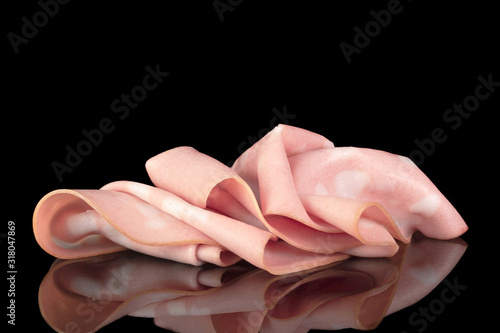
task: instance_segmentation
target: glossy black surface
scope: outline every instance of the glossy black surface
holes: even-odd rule
[[[7,276],[7,221],[16,222],[16,327],[8,325],[8,332],[24,331],[35,323],[39,332],[53,332],[39,312],[38,289],[54,258],[42,251],[36,243],[30,226],[34,206],[45,193],[58,188],[98,188],[111,181],[125,179],[149,183],[143,163],[150,157],[175,146],[189,145],[228,164],[245,148],[264,134],[280,115],[282,121],[320,133],[339,146],[370,147],[420,159],[420,167],[463,215],[470,228],[463,238],[470,246],[452,272],[423,299],[385,318],[375,332],[435,332],[452,331],[473,323],[481,332],[495,316],[488,302],[497,295],[494,268],[496,257],[496,195],[489,192],[495,189],[500,82],[497,11],[490,4],[420,1],[401,1],[399,8],[393,1],[359,2],[341,1],[329,6],[318,3],[236,1],[176,2],[168,5],[127,3],[110,6],[73,1],[46,9],[48,15],[37,1],[8,3],[2,11],[5,59],[3,63],[2,131],[4,200],[0,233],[4,276]],[[374,23],[371,41],[347,62],[340,46],[342,42],[354,45],[358,26],[362,29],[389,6],[398,13],[378,33]],[[163,332],[152,320],[127,316],[103,328],[103,332],[138,330]],[[54,162],[64,163],[69,150],[79,147],[87,155],[72,161],[72,167],[59,178],[54,170]],[[446,282],[467,286],[451,303],[445,290],[450,288]],[[158,86],[143,77],[152,71],[169,72],[158,79]],[[3,281],[4,322],[7,326],[8,283]],[[221,20],[213,4],[233,3]],[[15,53],[11,33],[28,36]],[[81,143],[99,127],[103,137],[96,134],[92,146]],[[489,87],[476,90],[482,79],[490,82]],[[481,317],[470,317],[475,310],[481,310]],[[29,30],[35,19],[39,27]]]
[[[107,326],[127,315],[152,320],[159,327],[178,332],[299,332],[311,329],[336,330],[351,328],[366,330],[376,328],[385,316],[402,310],[417,303],[440,284],[442,289],[439,297],[432,300],[428,307],[410,316],[409,323],[419,330],[423,329],[469,288],[456,278],[448,277],[466,250],[467,244],[461,239],[441,241],[416,236],[409,245],[401,244],[399,252],[392,258],[353,258],[322,268],[280,276],[276,276],[243,262],[232,266],[223,268],[210,265],[198,267],[155,258],[129,251],[85,259],[55,261],[40,286],[39,295],[40,310],[49,325],[59,331],[84,331],[107,330]]]

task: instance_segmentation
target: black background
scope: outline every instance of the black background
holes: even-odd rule
[[[419,166],[453,203],[471,228],[463,237],[469,244],[468,250],[451,275],[469,288],[425,329],[425,333],[461,328],[467,324],[484,325],[494,318],[487,314],[487,301],[496,291],[495,270],[484,265],[496,263],[495,252],[489,250],[494,241],[492,228],[498,223],[492,197],[488,189],[496,185],[499,88],[454,130],[443,119],[445,111],[474,93],[480,75],[500,82],[499,20],[493,5],[470,2],[401,1],[402,9],[348,64],[339,46],[342,41],[353,45],[356,26],[363,29],[373,18],[369,11],[386,9],[388,1],[355,1],[316,2],[256,1],[232,1],[234,10],[224,12],[222,21],[211,1],[176,1],[161,5],[155,2],[118,2],[114,5],[73,1],[63,5],[16,53],[8,37],[11,32],[21,35],[24,15],[30,22],[41,7],[36,1],[8,2],[2,11],[3,33],[2,145],[5,182],[1,233],[7,231],[7,220],[16,222],[16,331],[36,323],[38,332],[52,332],[39,313],[37,301],[38,286],[54,258],[39,249],[32,232],[31,220],[35,205],[44,194],[57,188],[98,188],[111,181],[124,179],[150,183],[143,165],[148,158],[175,146],[189,145],[226,163],[237,158],[239,145],[250,137],[263,134],[274,116],[273,109],[288,111],[290,124],[323,134],[338,145],[376,148],[407,156],[417,148],[415,141],[429,139],[434,128],[443,128],[447,138]],[[95,129],[103,118],[110,118],[115,128],[60,182],[51,165],[55,161],[64,163],[67,145],[75,148],[84,137],[81,131]],[[111,109],[111,103],[142,83],[146,66],[157,67],[171,74],[122,120]],[[376,332],[417,332],[408,322],[411,314],[440,295],[441,284],[435,291],[415,305],[385,319]],[[104,328],[103,332],[143,328],[147,331],[164,331],[155,327],[152,320],[126,317]],[[480,308],[481,316],[473,320],[472,311]],[[2,239],[3,256],[7,256],[5,243]]]

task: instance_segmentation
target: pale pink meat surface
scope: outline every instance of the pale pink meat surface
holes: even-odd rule
[[[229,266],[242,259],[273,274],[283,274],[309,269],[346,259],[350,256],[369,257],[391,257],[399,250],[397,240],[408,243],[417,230],[430,238],[453,239],[464,233],[468,227],[455,208],[421,170],[408,158],[373,149],[337,146],[321,135],[295,127],[279,125],[241,155],[231,168],[191,147],[176,147],[147,160],[146,168],[154,186],[128,181],[111,182],[98,190],[55,190],[42,198],[35,209],[33,224],[36,239],[43,249],[54,256],[65,259],[86,257],[130,249],[153,256],[196,265],[208,262],[221,266]]]

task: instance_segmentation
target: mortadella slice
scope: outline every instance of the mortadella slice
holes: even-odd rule
[[[212,209],[238,220],[270,232],[294,247],[308,252],[330,254],[341,252],[366,253],[366,246],[377,247],[372,256],[390,256],[397,252],[398,246],[390,233],[386,231],[385,226],[395,224],[382,207],[377,215],[373,213],[377,208],[368,209],[366,204],[342,207],[343,212],[351,208],[351,215],[361,217],[349,220],[352,226],[350,234],[332,224],[314,219],[304,207],[298,194],[295,189],[286,154],[299,155],[307,150],[334,146],[331,142],[316,134],[300,129],[289,127],[278,127],[281,131],[276,130],[270,133],[260,142],[243,154],[241,158],[246,161],[248,169],[253,167],[252,158],[259,158],[258,154],[252,157],[252,152],[260,152],[269,151],[259,163],[267,162],[257,169],[269,175],[269,179],[262,179],[260,174],[257,188],[251,186],[253,179],[242,179],[238,173],[216,160],[189,147],[179,147],[160,154],[150,159],[146,164],[147,171],[156,187],[175,194],[197,207]],[[369,220],[366,216],[365,209],[378,217],[380,221]],[[372,237],[369,241],[366,235],[379,234],[379,238]],[[255,192],[260,193],[260,207]],[[283,161],[281,165],[273,165],[277,161]],[[242,174],[249,174],[249,170],[242,170]],[[393,228],[393,235],[397,235],[397,231]],[[300,142],[300,147],[294,146]],[[271,202],[270,206],[264,205]]]
[[[163,189],[139,183],[127,181],[118,181],[107,185],[102,189],[131,194],[148,202],[159,209],[175,217],[205,234],[226,249],[256,266],[275,274],[285,274],[321,266],[346,259],[348,255],[340,253],[333,253],[327,254],[304,251],[278,239],[274,234],[217,212],[190,204],[181,198]]]
[[[289,159],[295,186],[298,192],[304,196],[311,195],[331,196],[348,200],[358,200],[366,202],[376,202],[385,208],[391,217],[391,224],[384,224],[393,237],[408,242],[414,232],[419,231],[429,237],[437,239],[453,239],[463,234],[468,228],[461,216],[446,198],[430,180],[409,158],[378,150],[350,147],[338,147],[334,149],[321,149],[294,156]]]
[[[321,136],[302,129],[283,125],[279,125],[240,156],[232,167],[252,188],[257,195],[267,227],[282,239],[296,247],[312,252],[327,253],[331,251],[360,254],[364,256],[391,256],[397,252],[398,246],[394,239],[403,239],[393,219],[383,207],[375,202],[349,201],[335,196],[323,197],[315,195],[324,193],[302,193],[297,190],[289,159],[297,159],[306,154],[324,150],[335,151],[333,143]],[[328,176],[317,173],[314,177],[327,180]]]
[[[354,237],[361,243],[368,246],[347,247],[343,252],[368,257],[373,249],[373,256],[391,256],[397,251],[396,239],[408,243],[413,232],[420,231],[430,237],[440,239],[452,239],[467,231],[467,226],[454,207],[416,165],[408,158],[372,149],[345,147],[334,147],[326,142],[314,145],[301,144],[302,149],[292,150],[290,141],[297,145],[296,137],[300,137],[301,130],[288,126],[280,125],[251,147],[236,161],[232,168],[250,185],[256,194],[269,230],[296,247],[315,252],[323,252],[322,244],[326,244],[340,230]]]
[[[41,247],[54,256],[65,259],[85,257],[131,249],[158,257],[199,265],[207,261],[220,265],[229,265],[239,260],[235,255],[223,254],[224,250],[218,243],[201,232],[142,200],[130,194],[115,191],[97,190],[56,190],[46,195],[38,204],[34,212],[33,225],[35,236]]]

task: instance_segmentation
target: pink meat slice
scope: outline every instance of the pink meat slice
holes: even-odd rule
[[[86,257],[130,249],[151,255],[197,265],[208,261],[223,266],[230,265],[241,259],[228,253],[215,241],[196,229],[140,199],[127,193],[102,190],[57,190],[46,195],[38,204],[35,210],[33,221],[35,237],[42,248],[47,252],[57,257],[66,259]]]
[[[408,158],[382,151],[364,148],[344,147],[338,147],[334,149],[321,149],[294,156],[289,159],[291,171],[297,192],[304,196],[320,196],[333,197],[344,202],[352,201],[370,203],[377,203],[387,210],[389,219],[384,222],[380,219],[376,219],[394,238],[408,242],[414,232],[419,231],[429,237],[437,239],[452,239],[461,235],[467,230],[467,226],[458,212],[426,175]],[[372,221],[372,216],[366,216]]]
[[[287,126],[280,125],[244,153],[232,167],[253,189],[257,197],[269,230],[296,247],[315,252],[327,252],[331,245],[329,241],[343,232],[351,236],[364,246],[346,246],[345,250],[335,248],[336,251],[363,256],[390,256],[397,252],[396,238],[408,243],[414,231],[420,231],[431,238],[448,239],[457,237],[467,231],[467,226],[457,211],[429,179],[408,158],[377,150],[348,147],[335,147],[325,139],[306,131]],[[314,144],[305,143],[312,137]],[[342,242],[335,239],[337,246]]]
[[[252,173],[248,170],[231,169],[218,161],[189,147],[181,147],[169,150],[150,159],[146,164],[147,171],[156,187],[175,194],[197,207],[212,209],[238,220],[270,232],[286,242],[282,250],[291,245],[295,248],[311,253],[329,255],[341,252],[367,256],[389,256],[394,254],[398,247],[393,238],[384,228],[366,218],[367,213],[381,217],[382,224],[391,225],[391,217],[380,207],[361,203],[357,206],[342,207],[342,210],[353,209],[351,216],[359,215],[360,219],[348,221],[352,226],[350,234],[335,226],[311,217],[302,205],[301,200],[295,189],[285,150],[291,155],[304,153],[310,149],[323,149],[334,145],[323,137],[308,131],[291,127],[278,127],[276,129],[247,151],[236,161],[235,165],[243,163],[249,168],[260,169],[264,172],[271,171],[268,181],[262,181],[259,177],[259,184],[255,185],[251,178],[243,179],[241,175]],[[269,150],[268,163],[263,163],[266,167],[258,168],[252,161],[256,162],[260,152]],[[321,211],[320,197],[317,205],[310,204]],[[276,161],[282,161],[281,166],[272,165]],[[377,238],[367,236],[378,234],[382,237]],[[323,262],[324,256],[314,255]],[[262,200],[262,198],[277,198],[272,200]],[[265,206],[265,202],[271,202],[271,206]],[[273,250],[278,246],[272,244]],[[199,165],[205,166],[200,170]],[[284,180],[279,180],[282,175]]]
[[[131,194],[146,201],[155,207],[175,217],[205,234],[219,244],[225,249],[258,267],[266,270],[274,274],[284,274],[303,270],[324,265],[346,259],[348,255],[340,253],[334,253],[328,254],[311,252],[302,250],[280,240],[272,233],[255,226],[219,213],[210,209],[206,209],[193,205],[167,190],[139,183],[127,181],[118,181],[107,185],[102,189]]]
[[[380,205],[358,201],[349,202],[334,196],[324,197],[313,194],[304,195],[297,190],[289,159],[293,157],[299,158],[310,151],[335,150],[333,143],[321,136],[298,128],[280,125],[244,153],[235,163],[232,168],[247,182],[253,185],[254,192],[258,193],[259,202],[264,216],[268,223],[269,229],[287,242],[299,248],[309,251],[322,253],[339,252],[351,253],[364,256],[390,256],[397,252],[398,247],[393,237],[399,235],[390,216]],[[376,222],[372,221],[367,215],[375,215],[380,219]],[[385,230],[388,226],[390,231]]]

